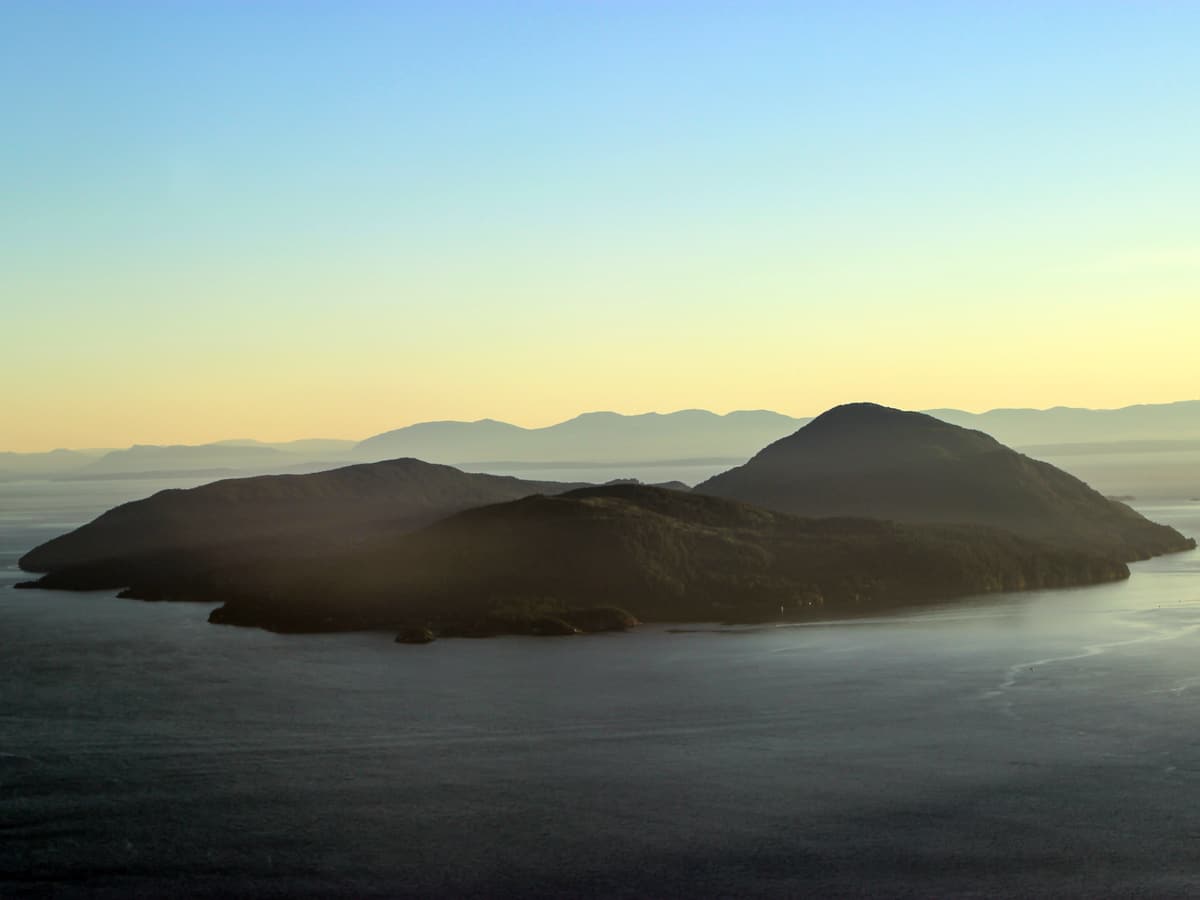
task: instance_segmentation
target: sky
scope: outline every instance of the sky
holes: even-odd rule
[[[1200,53],[1200,4],[1153,2],[598,2],[65,2],[0,3],[0,392],[0,450],[313,437],[359,438],[421,420],[496,418],[536,427],[589,410],[768,409],[803,416],[855,399],[917,409],[1123,405],[1197,398],[1200,330]]]

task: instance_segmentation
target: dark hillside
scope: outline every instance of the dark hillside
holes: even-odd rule
[[[205,560],[257,553],[248,545],[265,546],[274,542],[297,556],[350,545],[384,526],[391,531],[412,529],[467,508],[526,496],[571,489],[579,485],[529,481],[508,477],[465,473],[450,467],[402,459],[300,475],[277,475],[223,480],[187,490],[165,490],[145,499],[118,506],[77,529],[38,546],[20,559],[20,566],[28,572],[48,573],[46,586],[89,588],[122,587],[143,579],[150,572]]]
[[[213,614],[213,621],[295,630],[401,627],[418,623],[454,633],[488,632],[496,610],[555,610],[569,621],[572,610],[617,605],[648,621],[755,621],[812,614],[841,615],[984,592],[1086,584],[1126,577],[1125,565],[1071,550],[1051,548],[1007,533],[979,527],[915,525],[856,519],[806,520],[721,499],[654,488],[622,485],[584,489],[553,497],[537,496],[467,511],[410,534],[383,534],[329,558],[216,572],[204,589],[227,604]]]
[[[985,434],[955,426],[926,415],[863,403],[833,408],[789,436],[771,444],[746,463],[696,486],[696,492],[736,499],[804,516],[857,516],[911,522],[974,523],[1010,530],[1019,534],[1127,561],[1190,548],[1194,543],[1171,528],[1153,523],[1123,504],[1109,500],[1078,479],[1050,465],[1016,453]]]

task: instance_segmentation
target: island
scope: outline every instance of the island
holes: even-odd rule
[[[851,616],[980,594],[1096,584],[1129,577],[1128,560],[1195,547],[1194,541],[1104,497],[1067,473],[1015,453],[987,436],[917,414],[859,403],[830,411],[739,467],[689,491],[623,482],[584,487],[471,474],[414,460],[397,460],[313,474],[228,480],[188,491],[167,491],[112,511],[29,552],[19,565],[42,576],[27,587],[123,590],[123,595],[147,600],[193,600],[218,604],[209,621],[289,632],[388,629],[403,643],[423,644],[437,637],[524,634],[546,636],[620,630],[645,622],[755,622]]]
[[[1128,577],[1128,567],[1119,560],[1033,541],[998,529],[970,525],[912,524],[853,518],[802,518],[716,497],[637,485],[612,485],[524,498],[464,511],[412,532],[399,522],[356,540],[320,546],[307,541],[299,554],[286,539],[257,541],[189,556],[155,556],[141,560],[126,594],[133,597],[221,602],[210,621],[291,632],[428,629],[439,637],[546,632],[552,619],[579,631],[610,630],[600,610],[615,608],[642,621],[707,621],[752,622],[807,615],[850,615],[980,593],[1090,584]],[[68,570],[47,576],[49,584],[72,581]],[[81,581],[90,584],[96,570],[88,569]]]

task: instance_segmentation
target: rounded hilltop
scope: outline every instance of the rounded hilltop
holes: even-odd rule
[[[775,441],[745,463],[696,486],[695,491],[744,501],[764,507],[805,516],[858,516],[907,522],[972,523],[1002,528],[1026,536],[1127,561],[1193,547],[1193,543],[1171,528],[1155,524],[1121,503],[1114,503],[1074,476],[1010,449],[987,434],[948,423],[927,414],[900,410],[872,403],[852,403],[830,409],[790,435]]]

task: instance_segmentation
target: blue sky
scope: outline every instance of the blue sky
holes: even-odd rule
[[[359,436],[419,419],[491,416],[540,425],[586,409],[771,408],[802,415],[848,399],[874,399],[902,406],[1113,405],[1193,396],[1189,351],[1200,278],[1200,132],[1194,99],[1200,80],[1200,5],[1179,3],[8,3],[0,7],[0,83],[7,117],[0,149],[0,301],[14,341],[0,371],[21,396],[0,443],[9,449],[229,437]]]

